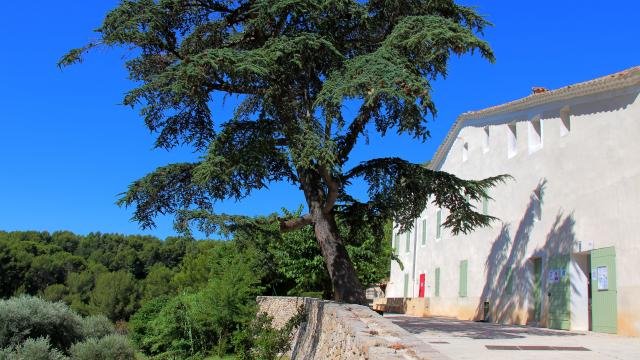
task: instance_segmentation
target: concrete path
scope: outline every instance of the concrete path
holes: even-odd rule
[[[385,316],[401,327],[416,335],[422,340],[452,359],[608,359],[640,359],[640,339],[588,332],[573,332],[521,326],[513,326],[456,320],[456,319],[437,317],[424,318],[390,314]]]

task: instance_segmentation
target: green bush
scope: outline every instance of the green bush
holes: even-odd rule
[[[101,315],[96,315],[87,317],[82,320],[82,333],[84,338],[101,338],[110,335],[115,334],[115,327],[111,321],[105,316]]]
[[[214,354],[220,356],[225,355],[232,347],[231,341],[233,334],[251,321],[255,316],[255,297],[261,290],[254,271],[256,257],[250,252],[236,253],[231,252],[221,253],[213,252],[208,264],[209,269],[208,274],[209,280],[205,287],[192,293],[183,294],[167,300],[149,301],[131,319],[130,333],[135,343],[148,355],[160,358],[200,358]]]
[[[48,339],[44,338],[40,338],[36,339],[28,339],[24,342],[16,347],[1,349],[0,352],[0,360],[63,360],[67,359],[61,352],[55,349],[52,349]]]
[[[291,349],[291,343],[293,339],[293,330],[301,324],[306,318],[304,307],[300,307],[295,315],[281,328],[277,329],[272,326],[272,317],[264,313],[259,313],[253,321],[247,326],[234,334],[233,342],[237,356],[241,360],[271,360],[280,359],[282,354],[284,354]]]
[[[99,339],[95,338],[91,338],[85,341],[73,345],[70,350],[71,358],[73,360],[133,360],[136,358],[135,351],[125,336],[121,335],[109,335]]]
[[[83,333],[83,322],[81,316],[69,309],[67,305],[59,302],[55,303],[49,302],[39,298],[24,295],[6,300],[0,300],[0,348],[10,347],[15,348],[20,345],[28,339],[43,338],[48,338],[52,347],[65,351],[74,343],[82,339]]]

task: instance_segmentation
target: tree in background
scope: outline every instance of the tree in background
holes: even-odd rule
[[[229,199],[240,200],[273,182],[286,181],[302,189],[309,213],[289,218],[271,217],[284,233],[311,225],[331,280],[336,301],[362,303],[365,295],[335,220],[340,213],[349,225],[392,218],[406,231],[428,202],[450,210],[444,225],[456,233],[487,225],[494,218],[476,212],[464,197],[477,201],[487,195],[487,189],[505,178],[495,177],[477,181],[465,180],[396,158],[372,159],[350,168],[349,157],[358,140],[372,130],[384,135],[389,131],[410,135],[423,142],[429,137],[426,120],[437,112],[431,97],[431,81],[446,74],[450,56],[476,51],[491,62],[494,58],[491,48],[477,37],[489,23],[472,8],[458,5],[454,1],[378,0],[363,1],[347,0],[127,0],[108,13],[99,31],[99,40],[69,52],[59,62],[60,67],[79,61],[83,53],[99,45],[123,47],[134,50],[126,64],[130,77],[141,85],[125,95],[124,104],[140,107],[147,127],[158,134],[155,146],[166,149],[185,144],[192,146],[204,156],[198,162],[167,165],[133,183],[118,203],[135,207],[134,219],[146,228],[154,226],[154,216],[175,212],[177,227],[185,232],[193,222],[203,231],[218,231],[231,224],[246,221],[245,217],[214,213],[214,202]],[[238,94],[240,101],[232,118],[223,119],[213,111],[212,93]],[[368,200],[355,199],[347,194],[347,185],[359,177],[368,184]],[[345,102],[356,112],[353,116],[344,116]]]
[[[95,286],[91,294],[90,305],[99,313],[105,315],[113,321],[122,320],[127,320],[137,310],[139,295],[139,289],[136,281],[132,274],[122,270],[115,272],[110,272],[99,274],[96,279]]]

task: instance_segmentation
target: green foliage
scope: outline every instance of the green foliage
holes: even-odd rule
[[[199,212],[184,214],[180,221],[214,221],[212,202],[229,198],[241,199],[275,181],[305,182],[322,191],[321,202],[328,199],[331,191],[346,195],[342,185],[352,176],[375,181],[373,174],[391,172],[398,164],[382,159],[367,162],[368,172],[342,170],[353,147],[371,121],[382,135],[392,129],[425,140],[429,135],[426,125],[427,118],[437,112],[431,97],[431,81],[446,74],[450,56],[476,52],[490,61],[495,60],[491,49],[479,36],[489,23],[471,7],[461,6],[452,1],[394,1],[284,0],[191,2],[186,0],[158,1],[137,0],[124,2],[110,12],[99,30],[100,40],[70,52],[61,59],[60,67],[79,61],[83,53],[98,45],[121,46],[141,50],[126,64],[131,77],[142,85],[127,94],[124,104],[139,105],[147,126],[158,134],[156,145],[165,149],[187,143],[207,153],[200,162],[168,165],[132,184],[119,204],[136,206],[134,218],[145,227],[153,226],[155,214],[177,213],[195,207]],[[484,225],[492,219],[476,212],[470,205],[456,200],[440,202],[454,214],[444,223],[458,232]],[[232,119],[220,122],[220,131],[214,132],[214,115],[210,108],[210,93],[215,91],[245,96]],[[368,216],[392,216],[407,227],[406,204],[412,209],[425,206],[424,197],[411,198],[395,191],[388,195],[401,197]],[[446,187],[431,186],[423,189],[422,194],[444,196],[443,191],[464,192],[475,185],[480,191],[492,185],[492,181],[469,184],[454,177]],[[434,182],[434,174],[420,171],[396,173],[394,184]],[[343,118],[342,106],[348,99],[357,99],[361,105],[353,119]],[[371,207],[383,206],[374,195]]]
[[[83,327],[82,318],[62,303],[51,303],[39,298],[28,296],[21,296],[5,300],[0,300],[0,348],[20,346],[26,339],[48,338],[52,346],[57,349],[66,350],[74,343],[83,337]]]
[[[223,355],[231,349],[231,338],[234,333],[253,318],[255,311],[255,298],[260,292],[260,278],[255,274],[256,256],[250,251],[239,253],[231,250],[232,244],[217,244],[210,248],[207,267],[209,280],[203,287],[197,289],[189,288],[190,292],[171,298],[163,297],[149,301],[130,319],[130,330],[132,339],[145,353],[159,358],[174,357],[182,358],[203,357],[210,354]]]
[[[95,308],[98,313],[104,314],[113,321],[122,320],[126,320],[134,313],[138,306],[139,290],[137,282],[131,273],[120,270],[121,271],[104,273],[97,276],[95,286],[91,294],[90,305]]]
[[[96,315],[83,318],[82,323],[82,332],[83,338],[94,338],[98,339],[110,335],[115,334],[116,330],[114,325],[108,318],[103,315]]]
[[[82,342],[74,344],[70,350],[71,360],[132,360],[136,359],[135,351],[125,336],[116,334],[112,335],[108,335],[101,338],[90,338]]]
[[[171,282],[174,276],[174,272],[163,264],[156,264],[150,268],[148,275],[143,281],[143,291],[141,301],[143,303],[152,299],[165,295],[173,295],[176,291],[174,284]]]
[[[18,346],[0,349],[0,360],[66,360],[67,358],[63,353],[56,349],[52,348],[47,338],[41,338],[33,339],[31,338],[26,340]]]
[[[258,313],[253,321],[245,328],[235,334],[233,340],[236,351],[240,360],[271,360],[280,359],[285,353],[291,349],[294,331],[305,319],[306,315],[302,306],[298,311],[285,325],[278,329],[272,326],[272,318],[265,313]]]
[[[392,1],[320,0],[241,0],[237,1],[125,0],[108,13],[98,31],[100,39],[71,51],[60,59],[59,67],[81,61],[83,53],[97,46],[121,47],[132,51],[126,65],[130,78],[139,86],[126,94],[123,103],[138,108],[148,128],[157,135],[156,147],[168,149],[181,145],[191,146],[201,156],[197,162],[165,165],[133,183],[117,203],[135,207],[133,218],[145,228],[154,227],[157,214],[176,214],[176,228],[187,233],[193,224],[206,232],[226,232],[234,223],[249,224],[247,217],[214,213],[214,203],[228,199],[241,200],[275,182],[287,181],[303,190],[310,213],[296,218],[280,219],[276,216],[264,217],[287,231],[314,224],[334,223],[336,214],[349,230],[369,221],[377,226],[393,218],[403,231],[412,226],[412,221],[431,200],[450,211],[444,224],[456,234],[489,224],[495,218],[478,212],[463,196],[478,197],[505,178],[498,177],[477,181],[465,180],[398,159],[373,159],[348,170],[349,155],[368,129],[384,136],[389,130],[425,141],[430,137],[426,122],[437,113],[431,94],[433,81],[446,75],[451,56],[477,52],[484,58],[494,62],[493,50],[480,37],[489,23],[471,7],[459,5],[452,0],[396,0]],[[344,263],[344,271],[329,274],[338,298],[361,302],[361,290],[349,257],[342,251],[325,251],[325,264]],[[211,99],[216,92],[241,98],[231,118],[222,118]],[[369,184],[369,199],[355,199],[347,193],[348,185],[357,178]],[[363,243],[366,247],[351,251],[364,262],[378,252],[380,244]],[[129,253],[118,257],[140,279],[145,270]],[[333,230],[324,232],[326,247],[338,250],[340,242]],[[349,101],[353,116],[345,116],[344,105]],[[314,272],[313,282],[321,282],[321,272]],[[357,288],[349,293],[342,283]]]
[[[129,335],[135,345],[142,351],[147,354],[157,353],[160,347],[157,343],[158,326],[153,322],[159,315],[162,310],[167,304],[170,298],[166,296],[162,296],[150,300],[144,303],[140,309],[132,316],[128,324]]]
[[[43,295],[43,299],[54,302],[61,301],[68,295],[68,288],[63,284],[54,284],[49,286],[44,290]]]

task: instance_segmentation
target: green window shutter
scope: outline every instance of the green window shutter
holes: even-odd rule
[[[406,235],[406,252],[410,252],[411,250],[411,233],[409,230]]]
[[[467,277],[468,261],[464,260],[460,262],[460,275],[459,292],[459,296],[462,297],[466,297],[467,295]]]
[[[405,298],[409,297],[408,296],[409,278],[409,274],[404,274],[404,289],[403,293]]]
[[[436,238],[439,239],[441,238],[441,226],[442,222],[441,215],[441,210],[438,210],[436,216]]]
[[[488,215],[488,198],[485,194],[485,196],[483,196],[482,204],[483,212],[484,215]]]
[[[506,274],[506,283],[505,292],[508,294],[512,294],[513,286],[512,268],[508,268]]]
[[[427,220],[425,219],[423,219],[422,224],[422,231],[423,229],[422,236],[422,245],[426,245],[427,237]]]
[[[398,233],[396,233],[395,236],[394,246],[394,250],[396,254],[399,254],[399,250],[400,244],[399,246],[400,237]]]
[[[435,269],[435,297],[439,297],[440,295],[440,269],[439,267]]]

